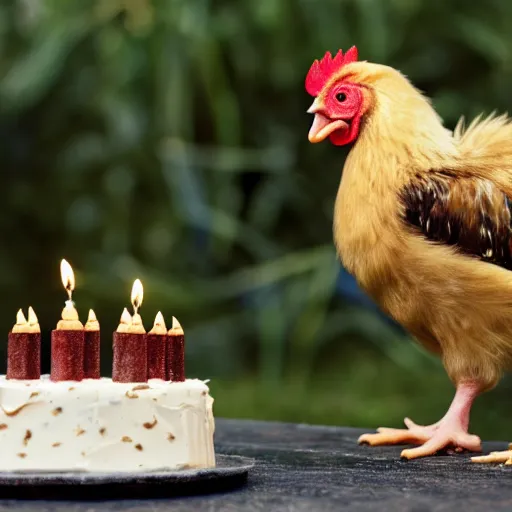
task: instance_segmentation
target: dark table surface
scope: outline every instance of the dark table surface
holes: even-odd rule
[[[357,437],[362,431],[358,429],[230,420],[217,420],[216,444],[218,453],[243,455],[254,458],[257,462],[245,486],[229,492],[204,496],[151,500],[132,500],[97,502],[68,502],[0,501],[0,512],[58,511],[63,512],[129,511],[172,512],[198,511],[213,512],[263,511],[268,512],[327,512],[340,510],[363,511],[412,511],[417,512],[460,510],[465,512],[495,510],[512,510],[512,466],[471,464],[468,454],[440,455],[426,459],[403,461],[398,458],[402,447],[373,448],[356,444]],[[507,449],[507,443],[484,443],[484,451]]]

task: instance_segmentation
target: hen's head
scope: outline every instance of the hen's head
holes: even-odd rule
[[[361,85],[350,80],[350,76],[346,72],[348,66],[357,61],[358,53],[356,47],[352,47],[344,54],[340,49],[334,59],[328,51],[321,60],[315,60],[306,77],[306,91],[316,99],[307,112],[316,114],[309,133],[309,140],[313,143],[319,142],[328,137],[336,145],[342,145],[351,143],[357,138],[363,113],[365,109],[365,103],[364,92]]]
[[[352,47],[344,55],[341,49],[333,58],[329,51],[321,60],[315,60],[307,75],[305,84],[307,92],[316,99],[307,112],[316,114],[308,136],[310,142],[315,143],[320,142],[328,137],[334,145],[346,145],[356,140],[362,128],[362,120],[370,115],[377,103],[387,116],[391,115],[397,122],[420,96],[403,75],[391,67],[365,62],[358,62],[358,53],[356,47]]]

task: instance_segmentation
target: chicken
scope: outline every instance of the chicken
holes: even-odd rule
[[[336,146],[353,144],[344,166],[335,205],[334,236],[337,251],[344,266],[385,313],[397,321],[426,349],[440,356],[446,370],[456,389],[452,403],[441,420],[429,426],[421,426],[406,417],[404,429],[381,428],[375,433],[361,435],[359,442],[372,445],[393,444],[412,444],[418,446],[402,451],[401,456],[409,459],[431,455],[442,449],[481,451],[481,438],[468,432],[471,406],[477,396],[493,388],[512,362],[512,122],[505,116],[478,117],[466,129],[462,118],[453,132],[445,128],[430,102],[398,71],[388,66],[358,61],[357,50],[354,46],[344,54],[341,50],[333,58],[328,51],[321,61],[314,61],[306,77],[306,90],[315,99],[308,111],[314,118],[308,137],[312,144],[328,139]],[[512,451],[504,454],[475,458],[476,462],[512,458]]]

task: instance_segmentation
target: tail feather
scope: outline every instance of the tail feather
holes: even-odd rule
[[[478,166],[480,165],[502,167],[505,165],[512,170],[512,121],[507,114],[498,115],[494,112],[484,119],[482,114],[476,117],[466,129],[465,124],[465,119],[462,117],[459,121],[454,131],[453,137],[458,147],[460,158],[464,161]]]

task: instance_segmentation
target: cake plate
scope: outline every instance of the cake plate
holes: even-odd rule
[[[216,467],[208,469],[142,472],[47,472],[0,472],[0,499],[60,499],[87,500],[143,498],[157,498],[175,496],[195,495],[226,491],[242,486],[246,483],[249,471],[255,464],[254,459],[232,455],[216,455]]]

